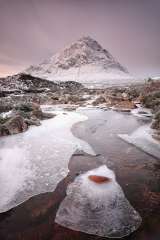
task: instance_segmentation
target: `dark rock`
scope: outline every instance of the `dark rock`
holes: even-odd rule
[[[7,103],[5,103],[5,99],[3,102],[0,102],[0,113],[6,112],[10,111],[13,107],[11,104]]]
[[[10,135],[9,131],[5,125],[0,125],[0,137],[3,136],[5,136]]]
[[[154,119],[151,126],[153,129],[160,130],[160,109],[155,115]]]
[[[41,124],[39,120],[37,119],[25,119],[25,123],[29,126],[33,125],[36,126],[40,126]]]
[[[28,127],[28,126],[25,122],[24,118],[22,116],[16,115],[18,116],[15,116],[8,120],[5,124],[1,125],[0,130],[0,136],[3,136],[15,134],[26,131]]]

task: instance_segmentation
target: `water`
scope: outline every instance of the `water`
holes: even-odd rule
[[[100,154],[96,156],[85,154],[79,152],[68,159],[69,155],[65,153],[64,149],[59,147],[59,151],[62,152],[61,156],[63,157],[60,161],[60,166],[64,160],[67,167],[67,171],[64,176],[68,173],[67,178],[65,178],[59,183],[54,192],[50,193],[45,193],[35,197],[17,207],[9,212],[0,215],[0,236],[2,240],[10,239],[15,240],[42,240],[46,239],[51,240],[59,240],[63,239],[68,240],[74,239],[79,240],[104,240],[104,238],[88,234],[67,229],[55,223],[55,217],[60,205],[65,197],[65,192],[69,183],[73,182],[76,178],[77,174],[81,174],[105,164],[109,168],[114,172],[118,183],[121,187],[126,197],[137,212],[139,212],[143,220],[140,228],[134,233],[124,239],[134,240],[159,239],[159,227],[160,219],[159,215],[160,207],[159,205],[160,167],[159,161],[133,145],[126,142],[119,138],[118,134],[125,134],[130,135],[145,124],[144,120],[128,113],[122,113],[111,111],[105,111],[93,108],[91,109],[79,109],[76,114],[80,113],[83,119],[78,118],[69,125],[69,135],[71,136],[72,142],[76,140],[76,144],[70,144],[66,149],[72,154],[77,147],[93,154],[93,153]],[[42,168],[38,167],[38,172],[43,173],[43,167],[46,171],[44,159],[49,155],[55,153],[56,139],[53,144],[55,125],[49,123],[54,119],[44,122],[49,127],[45,135],[45,130],[43,126],[35,128],[37,132],[30,138],[30,145],[32,145],[31,139],[33,139],[33,148],[31,147],[29,153],[32,156],[32,150],[36,158],[38,151],[42,152],[40,161]],[[45,181],[41,182],[43,187],[50,179],[54,180],[52,172],[54,171],[52,159],[46,161],[47,173],[50,168],[51,174],[45,177]],[[22,136],[18,135],[13,137],[8,137],[7,143],[10,143],[10,148],[16,147],[18,143],[12,144],[15,142],[10,139],[19,138],[23,146]],[[66,126],[65,120],[56,133],[60,132],[60,140]],[[44,137],[46,150],[41,148],[39,142],[43,141]],[[36,168],[32,166],[26,173],[27,177],[31,170],[36,172]],[[29,131],[21,135],[24,137],[30,135]],[[5,168],[10,164],[11,153]],[[72,129],[71,135],[70,128],[75,122],[76,124]],[[3,144],[3,140],[1,143],[1,149],[5,149]],[[68,138],[62,140],[68,143]],[[13,173],[9,175],[13,175],[11,179],[15,179]],[[40,183],[35,186],[39,189]],[[34,158],[32,157],[33,163],[35,163]],[[44,189],[49,189],[47,185]],[[74,146],[70,152],[71,146]],[[41,135],[37,135],[39,131]],[[83,142],[79,141],[79,137]],[[37,149],[35,147],[37,141]],[[17,160],[19,154],[17,152]],[[36,161],[38,165],[38,157]]]

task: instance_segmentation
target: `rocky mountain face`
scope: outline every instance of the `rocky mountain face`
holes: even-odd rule
[[[91,83],[100,83],[102,82],[109,83],[109,80],[114,80],[113,83],[118,79],[127,79],[131,78],[127,70],[105,49],[96,41],[89,37],[84,37],[64,49],[60,52],[54,55],[50,58],[41,63],[41,64],[29,67],[25,72],[31,75],[54,81],[76,81],[80,82],[84,84]]]

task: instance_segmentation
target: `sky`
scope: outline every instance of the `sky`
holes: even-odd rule
[[[95,39],[105,48],[123,65],[127,68],[130,73],[136,76],[144,76],[144,77],[160,75],[160,0],[0,0],[0,76],[10,75],[22,71],[26,68],[31,65],[40,63],[45,59],[51,56],[71,43],[83,36],[89,36]]]

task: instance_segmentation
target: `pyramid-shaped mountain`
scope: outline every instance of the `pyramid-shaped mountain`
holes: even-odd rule
[[[53,81],[75,81],[80,82],[84,84],[114,84],[120,84],[125,81],[129,81],[131,78],[127,70],[105,49],[96,41],[89,37],[83,37],[77,41],[51,57],[51,58],[47,59],[40,64],[39,65],[31,66],[25,71],[25,73],[38,77],[46,79]]]

